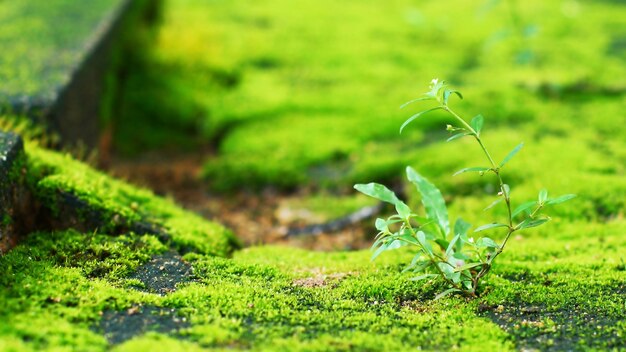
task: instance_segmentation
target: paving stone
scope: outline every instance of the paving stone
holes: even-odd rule
[[[23,144],[20,137],[12,133],[5,133],[0,130],[0,254],[5,252],[17,243],[19,235],[18,229],[20,221],[19,217],[15,216],[20,210],[25,197],[21,196],[25,189],[22,183],[22,172],[24,156]]]

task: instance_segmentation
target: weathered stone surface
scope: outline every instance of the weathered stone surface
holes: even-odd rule
[[[42,120],[52,130],[60,135],[62,144],[82,143],[93,148],[98,144],[102,119],[103,99],[107,77],[117,63],[115,56],[116,45],[124,36],[123,27],[148,16],[155,1],[145,0],[96,0],[86,3],[70,0],[48,0],[44,2],[34,0],[0,1],[0,47],[2,51],[0,63],[0,111],[8,110]]]
[[[112,345],[119,344],[134,337],[139,336],[151,331],[156,332],[175,335],[180,331],[191,326],[185,317],[179,315],[178,311],[173,308],[164,308],[152,306],[144,306],[142,307],[133,307],[125,311],[104,311],[99,327],[93,329],[103,332],[106,339]]]
[[[25,197],[25,188],[22,181],[23,177],[23,170],[24,155],[23,144],[21,138],[15,134],[0,132],[0,254],[4,253],[13,246],[18,241],[21,219],[15,215],[24,207]]]

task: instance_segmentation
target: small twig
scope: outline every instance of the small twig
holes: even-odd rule
[[[316,236],[325,233],[337,232],[366,220],[374,217],[382,211],[384,203],[381,202],[373,206],[367,206],[360,209],[343,217],[341,217],[325,223],[309,225],[298,228],[289,228],[284,237],[302,236],[311,235]]]

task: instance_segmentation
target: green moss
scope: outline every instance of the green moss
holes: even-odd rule
[[[0,39],[4,54],[0,60],[0,79],[3,83],[0,89],[0,95],[4,98],[15,98],[27,96],[35,97],[48,101],[54,98],[59,88],[64,86],[69,82],[72,72],[85,57],[88,47],[95,36],[99,35],[98,29],[114,12],[122,4],[121,0],[109,1],[101,0],[92,2],[88,8],[73,1],[63,0],[53,0],[41,5],[38,1],[0,2]]]
[[[269,0],[252,4],[187,0],[168,3],[156,46],[145,53],[125,88],[121,122],[140,115],[119,137],[127,140],[141,131],[149,134],[127,149],[162,145],[188,138],[174,131],[194,131],[194,137],[220,142],[217,155],[207,163],[206,172],[215,187],[226,189],[272,185],[288,188],[307,183],[346,190],[352,182],[401,180],[404,165],[412,165],[443,189],[453,218],[460,216],[477,225],[505,216],[502,206],[485,213],[482,209],[494,198],[493,180],[474,175],[450,178],[455,169],[481,164],[480,150],[468,141],[443,144],[445,117],[437,114],[418,122],[408,135],[397,137],[397,126],[414,110],[396,111],[394,107],[416,95],[433,76],[451,78],[469,100],[454,105],[467,116],[481,112],[486,118],[485,141],[499,160],[521,140],[527,145],[505,170],[515,204],[534,197],[545,186],[552,194],[577,193],[579,198],[548,211],[555,219],[545,227],[515,235],[482,286],[482,297],[471,302],[455,296],[433,301],[444,285],[437,281],[413,282],[402,270],[413,256],[406,248],[369,262],[370,251],[322,253],[279,247],[252,247],[225,258],[233,248],[231,235],[221,227],[177,208],[169,201],[110,178],[66,156],[28,145],[29,186],[53,209],[60,191],[71,193],[107,216],[109,228],[149,220],[166,229],[178,249],[192,249],[184,258],[194,266],[195,281],[177,286],[177,291],[162,297],[136,291],[142,285],[128,275],[166,247],[153,236],[88,234],[73,232],[37,233],[0,260],[0,348],[27,350],[104,350],[110,347],[97,327],[103,311],[146,305],[175,308],[192,324],[178,335],[147,333],[113,348],[121,350],[158,349],[183,350],[501,350],[530,349],[599,350],[624,349],[626,299],[624,217],[626,148],[623,115],[623,87],[615,86],[614,78],[625,76],[619,56],[607,54],[626,16],[608,2],[567,4],[533,1],[518,5],[523,23],[536,22],[541,32],[524,43],[534,54],[528,66],[515,63],[520,47],[514,40],[490,41],[487,37],[510,26],[503,3],[481,18],[472,18],[477,5],[466,2],[429,2],[418,5],[402,0],[394,0],[382,7],[367,1],[322,2],[304,1],[297,12],[282,0]],[[329,197],[319,196],[301,202],[323,214]],[[413,190],[405,184],[404,190],[413,205],[419,206]],[[349,209],[359,202],[345,201],[339,208]],[[150,129],[153,115],[157,131]],[[502,237],[496,230],[488,236]]]
[[[302,10],[294,15],[285,0],[273,0],[253,5],[235,2],[219,3],[191,0],[165,3],[163,20],[153,49],[144,53],[124,94],[126,102],[120,113],[124,121],[134,120],[116,142],[125,150],[136,151],[146,147],[171,146],[179,142],[188,147],[204,142],[218,145],[218,154],[207,161],[204,175],[215,189],[261,188],[268,185],[291,189],[304,183],[347,189],[351,183],[400,179],[405,164],[413,163],[434,169],[438,184],[453,155],[434,149],[424,150],[424,146],[444,139],[445,114],[433,114],[416,122],[409,135],[397,136],[398,127],[414,110],[397,110],[398,105],[417,96],[434,76],[447,79],[467,96],[467,102],[453,104],[469,117],[481,112],[486,118],[488,132],[495,128],[521,136],[548,134],[563,135],[552,146],[567,149],[582,137],[616,142],[611,146],[621,157],[606,156],[607,164],[623,164],[623,123],[608,124],[605,116],[622,116],[624,87],[613,79],[626,74],[619,58],[606,54],[626,16],[614,16],[624,10],[609,3],[564,5],[533,1],[516,5],[514,11],[521,23],[539,30],[523,40],[522,48],[507,5],[501,2],[487,12],[480,4],[457,2],[415,4],[404,0],[395,0],[381,8],[370,2],[306,2],[299,5]],[[533,59],[521,66],[517,59],[520,51],[530,51]],[[489,144],[491,149],[510,147],[503,138]],[[577,153],[594,154],[593,147],[582,145]],[[138,129],[145,130],[144,137],[135,138]]]
[[[413,255],[406,249],[383,255],[374,263],[368,261],[370,251],[325,253],[280,247],[254,247],[236,253],[231,260],[191,252],[184,257],[194,268],[195,282],[179,285],[178,290],[163,297],[136,291],[128,278],[136,267],[165,248],[153,237],[128,234],[117,238],[100,234],[82,235],[75,232],[38,233],[0,259],[0,298],[5,302],[0,309],[0,336],[3,343],[28,349],[106,349],[107,345],[97,327],[103,310],[120,310],[145,305],[176,308],[192,325],[177,335],[151,333],[133,338],[115,348],[121,350],[166,346],[171,349],[200,350],[374,350],[456,349],[477,351],[486,349],[505,350],[567,346],[574,350],[623,348],[623,312],[625,283],[620,259],[625,257],[626,241],[622,235],[623,221],[618,219],[599,231],[582,222],[561,224],[546,230],[551,232],[515,238],[486,281],[483,296],[477,300],[467,301],[456,296],[435,301],[431,299],[443,286],[436,281],[419,283],[408,280],[411,275],[400,271]]]
[[[177,248],[224,256],[229,254],[237,245],[237,241],[229,231],[219,224],[207,221],[199,216],[183,210],[169,200],[154,196],[151,192],[137,188],[112,178],[94,170],[83,163],[73,160],[70,156],[46,150],[32,145],[27,145],[28,163],[28,175],[29,183],[37,198],[41,199],[46,206],[57,212],[57,216],[65,216],[58,213],[60,204],[64,201],[62,194],[71,194],[88,205],[84,210],[90,214],[95,211],[105,222],[99,230],[105,231],[112,230],[141,222],[151,223],[163,228]]]
[[[337,196],[322,193],[306,197],[300,197],[291,199],[281,202],[280,209],[287,211],[289,216],[299,217],[300,216],[304,217],[306,221],[319,223],[326,222],[342,217],[368,206],[372,206],[377,203],[370,198],[361,195],[349,196]]]

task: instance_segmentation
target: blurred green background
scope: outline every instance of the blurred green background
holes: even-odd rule
[[[455,100],[450,104],[467,119],[481,112],[485,117],[484,141],[498,159],[523,140],[526,148],[509,164],[505,177],[514,189],[513,199],[534,198],[539,189],[546,186],[553,194],[578,193],[578,200],[560,208],[560,215],[570,219],[604,220],[622,216],[626,194],[626,6],[618,1],[432,1],[304,0],[296,2],[282,0],[234,1],[179,0],[164,2],[162,21],[154,34],[154,44],[134,55],[123,89],[115,145],[118,152],[131,156],[153,148],[193,150],[209,145],[215,152],[207,156],[203,172],[212,189],[226,191],[272,187],[289,190],[304,186],[344,193],[356,182],[400,183],[405,165],[411,165],[455,197],[448,199],[460,208],[477,209],[493,195],[492,180],[473,176],[450,176],[457,169],[481,164],[483,155],[470,139],[445,144],[447,115],[435,113],[420,119],[399,135],[399,125],[413,113],[430,106],[424,102],[400,111],[399,105],[425,92],[432,78],[444,79],[466,96],[464,101]]]

